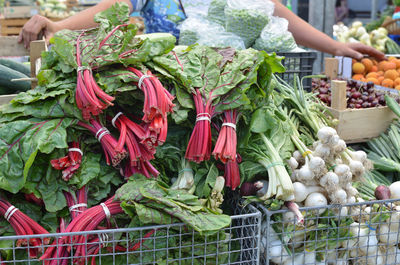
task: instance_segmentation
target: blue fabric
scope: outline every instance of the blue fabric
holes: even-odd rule
[[[144,19],[145,28],[147,33],[164,32],[173,34],[177,39],[179,36],[179,31],[178,27],[180,23],[187,18],[185,14],[190,17],[195,16],[206,16],[209,4],[212,0],[181,0],[185,10],[184,13],[179,3],[179,0],[131,0],[134,11],[140,11],[141,15]]]
[[[177,27],[179,23],[186,19],[186,17],[180,5],[178,0],[147,0],[146,5],[141,10],[142,17],[143,15],[146,32],[147,33],[164,32],[173,34],[177,39],[179,36],[179,30]]]

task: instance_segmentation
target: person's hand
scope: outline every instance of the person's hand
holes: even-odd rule
[[[385,58],[385,54],[379,51],[372,47],[359,43],[339,43],[338,47],[336,51],[335,55],[340,56],[345,56],[353,58],[359,60],[363,58],[365,54],[375,58],[378,60],[384,60]]]
[[[57,30],[56,23],[44,17],[39,15],[35,15],[24,25],[20,33],[18,38],[18,42],[23,42],[25,47],[25,48],[29,48],[30,42],[38,39],[44,36],[47,41],[52,37]]]

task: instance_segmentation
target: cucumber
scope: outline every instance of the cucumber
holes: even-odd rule
[[[400,54],[400,46],[394,41],[391,39],[387,39],[385,47],[386,45],[387,53],[390,54]]]
[[[28,76],[30,76],[30,66],[28,66],[22,63],[17,62],[13,60],[2,58],[0,58],[0,64],[17,71],[22,73]]]
[[[30,81],[25,81],[11,82],[11,79],[25,78],[29,77],[28,76],[20,72],[14,70],[3,65],[0,65],[0,87],[2,87],[6,89],[9,89],[10,92],[7,93],[12,93],[18,91],[25,91],[29,89],[30,89],[31,83],[30,85]]]
[[[11,90],[3,87],[0,87],[0,95],[4,95],[13,94],[12,90],[10,91]]]
[[[393,112],[395,114],[399,117],[400,117],[400,107],[396,100],[391,97],[387,95],[383,96],[385,97],[386,104]]]

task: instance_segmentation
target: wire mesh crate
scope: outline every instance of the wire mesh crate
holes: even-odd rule
[[[283,66],[286,68],[286,72],[278,74],[282,79],[290,84],[293,84],[293,80],[296,73],[300,79],[305,76],[312,75],[313,73],[313,66],[314,62],[317,57],[317,52],[313,51],[307,51],[303,52],[289,52],[277,53],[277,55],[285,57],[282,61]],[[306,90],[311,89],[311,79],[304,79],[303,85]]]
[[[295,219],[293,214],[287,210],[269,211],[261,204],[257,204],[257,208],[261,210],[263,217],[261,232],[260,255],[260,264],[283,264],[287,265],[310,264],[371,265],[400,265],[400,208],[394,206],[395,204],[400,205],[400,200],[366,202],[343,205],[332,205],[325,207],[317,207],[299,208],[305,218],[303,225],[299,225]]]
[[[64,233],[40,235],[0,237],[0,251],[2,258],[0,265],[17,265],[26,264],[33,265],[46,264],[69,265],[76,264],[81,265],[94,264],[113,265],[159,264],[258,264],[259,258],[259,253],[261,213],[253,206],[240,209],[240,214],[231,217],[232,221],[230,226],[211,236],[203,236],[183,224],[162,225],[119,229],[100,230],[74,233]],[[50,253],[49,249],[53,250],[56,255],[43,256],[43,253]],[[43,242],[39,246],[36,242]],[[38,259],[42,257],[42,262]]]

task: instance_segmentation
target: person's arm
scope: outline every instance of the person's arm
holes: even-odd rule
[[[73,30],[90,28],[96,26],[94,19],[95,14],[96,14],[107,9],[117,2],[124,2],[128,4],[131,11],[134,9],[130,0],[103,0],[98,4],[80,12],[68,18],[58,22],[54,22],[42,16],[38,15],[33,16],[24,26],[21,31],[19,35],[18,41],[21,42],[23,41],[26,48],[28,48],[31,41],[36,40],[42,34],[47,40],[56,32],[63,29],[69,29]]]
[[[293,35],[298,44],[306,47],[314,49],[334,55],[351,57],[357,59],[362,59],[363,54],[367,54],[380,60],[385,58],[385,55],[372,47],[358,43],[350,43],[346,44],[333,40],[332,38],[316,29],[292,12],[277,0],[272,0],[275,4],[275,8],[274,15],[285,18],[289,21],[289,30]]]

